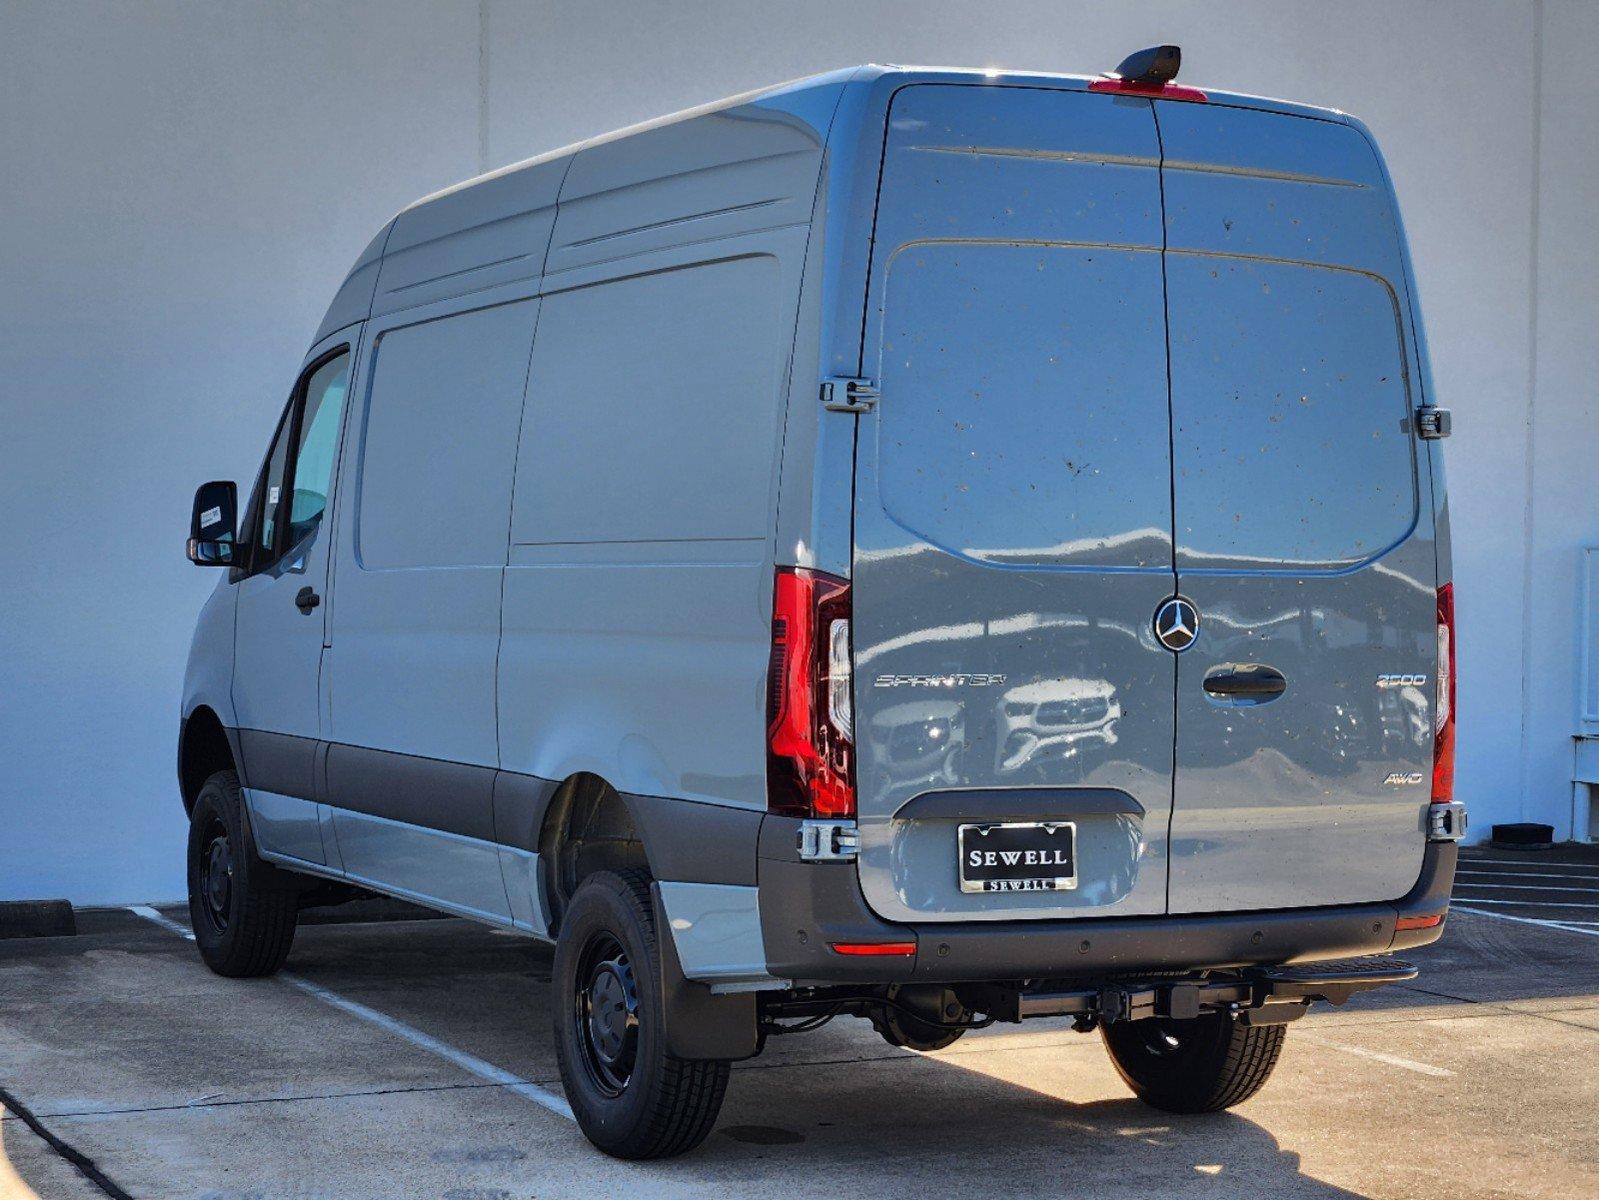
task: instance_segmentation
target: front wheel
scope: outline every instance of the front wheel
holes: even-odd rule
[[[233,771],[222,771],[208,777],[193,805],[187,851],[189,907],[196,944],[205,963],[217,974],[232,977],[258,977],[275,973],[288,955],[297,928],[298,894],[290,876],[258,857],[249,831],[239,779]]]
[[[625,1160],[670,1157],[694,1148],[709,1134],[720,1108],[731,1069],[727,1061],[693,1061],[674,1058],[666,1052],[660,978],[660,950],[647,874],[631,869],[622,873],[596,872],[581,882],[563,918],[554,961],[554,1030],[556,1054],[567,1099],[584,1134],[602,1151]]]
[[[1162,1111],[1185,1114],[1219,1111],[1241,1103],[1261,1089],[1277,1063],[1286,1032],[1283,1025],[1246,1026],[1222,1014],[1209,1014],[1191,1019],[1154,1018],[1114,1022],[1103,1027],[1103,1036],[1114,1066],[1139,1099]]]

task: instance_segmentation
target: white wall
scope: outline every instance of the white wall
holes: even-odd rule
[[[1525,598],[1521,698],[1523,753],[1521,777],[1497,800],[1507,812],[1560,825],[1570,811],[1560,801],[1569,796],[1573,749],[1567,737],[1577,728],[1578,662],[1578,548],[1599,545],[1599,234],[1593,225],[1599,207],[1599,88],[1591,66],[1599,43],[1599,4],[1564,0],[1547,5],[1543,25],[1535,268],[1534,384],[1504,397],[1504,404],[1520,412],[1532,503],[1526,510],[1523,594]],[[1492,693],[1480,697],[1483,708],[1492,702]]]
[[[0,563],[0,899],[66,896],[85,904],[180,896],[183,820],[173,781],[179,683],[193,614],[216,576],[188,567],[180,554],[193,484],[208,477],[250,478],[305,345],[343,271],[382,222],[409,199],[479,170],[633,121],[768,83],[864,60],[1096,71],[1157,40],[1183,44],[1186,80],[1341,107],[1367,119],[1385,149],[1409,226],[1440,400],[1456,409],[1457,435],[1447,444],[1454,511],[1462,671],[1459,788],[1478,824],[1528,817],[1570,829],[1577,547],[1599,542],[1590,466],[1599,437],[1599,246],[1590,215],[1599,209],[1599,89],[1587,68],[1599,45],[1599,7],[1577,0],[1453,3],[1178,2],[1117,6],[1049,0],[992,3],[710,0],[684,5],[385,0],[336,4],[0,3]]]

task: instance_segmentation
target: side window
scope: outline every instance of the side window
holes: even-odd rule
[[[253,556],[250,571],[263,571],[317,527],[324,514],[337,450],[339,426],[348,384],[349,354],[346,348],[312,369],[298,384],[280,422],[241,528],[250,531]]]
[[[292,399],[281,419],[252,499],[244,528],[253,529],[253,565],[256,570],[271,561],[281,516],[285,479],[295,406]]]
[[[348,381],[349,355],[346,351],[316,367],[304,386],[293,470],[287,546],[297,544],[319,524],[326,509]]]

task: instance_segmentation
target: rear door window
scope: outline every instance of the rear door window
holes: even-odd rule
[[[1165,567],[1170,564],[1168,435],[1159,253],[1099,247],[952,241],[910,244],[899,251],[889,269],[883,338],[879,483],[884,510],[895,522],[943,549],[993,563]]]
[[[1167,255],[1177,558],[1179,569],[1335,569],[1371,560],[1406,537],[1416,517],[1416,484],[1406,378],[1397,304],[1386,283],[1362,272],[1173,251]]]

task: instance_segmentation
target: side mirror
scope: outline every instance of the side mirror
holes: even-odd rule
[[[211,481],[200,486],[195,494],[187,550],[187,558],[196,565],[224,567],[236,565],[237,539],[237,485],[232,481]]]

